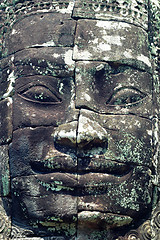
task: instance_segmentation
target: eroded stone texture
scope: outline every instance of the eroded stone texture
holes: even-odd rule
[[[59,48],[59,47],[50,48],[46,46],[47,47],[39,48],[32,48],[26,49],[16,53],[15,56],[14,60],[15,68],[15,75],[18,77],[30,75],[48,75],[60,77],[73,77],[74,75],[75,64],[73,60],[72,59],[73,49],[68,47]]]
[[[9,158],[8,149],[8,145],[2,145],[4,146],[0,146],[0,190],[1,188],[0,195],[3,196],[7,196],[10,192],[10,180],[9,163]]]
[[[11,141],[12,135],[12,99],[10,98],[6,98],[6,99],[1,101],[0,104],[0,113],[1,111],[0,120],[0,133],[1,131],[0,140],[0,144],[3,144],[8,142]]]
[[[32,176],[20,177],[14,178],[12,181],[13,198],[12,213],[13,217],[13,221],[23,221],[23,224],[30,225],[30,228],[38,235],[45,236],[53,234],[63,236],[67,239],[70,239],[76,232],[77,210],[77,201],[74,195],[74,188],[76,184],[76,177],[74,181],[71,176],[70,178],[69,174],[56,174],[51,173],[46,175],[40,174]]]
[[[8,35],[8,40],[7,38],[6,45],[7,53],[10,54],[29,47],[38,47],[42,46],[51,47],[64,46],[68,47],[73,46],[75,26],[75,21],[68,16],[70,15],[58,13],[42,13],[40,14],[32,15],[28,16],[15,24],[11,31]]]
[[[136,61],[140,61],[145,64],[149,67],[151,67],[149,56],[148,47],[147,34],[144,30],[133,25],[121,22],[93,20],[79,20],[77,24],[76,34],[75,39],[74,53],[73,58],[76,60],[91,60],[118,61],[128,59]]]
[[[13,63],[13,56],[9,56],[0,60],[0,86],[1,84],[0,93],[0,100],[1,100],[13,95],[14,91],[13,92],[14,86],[14,82],[15,80],[14,75]]]
[[[10,200],[6,198],[2,198],[4,197],[0,198],[0,239],[3,240],[8,240],[10,239],[11,227],[11,219],[10,204]]]
[[[145,28],[148,29],[148,15],[147,8],[148,2],[144,0],[145,1],[134,1],[136,0],[128,1],[114,1],[110,0],[106,1],[94,0],[95,1],[87,0],[76,0],[74,9],[73,13],[73,17],[78,17],[86,19],[88,18],[91,19],[114,20],[123,21],[129,22]]]
[[[158,231],[159,205],[157,205],[159,193],[157,189],[158,162],[156,148],[158,141],[158,130],[156,98],[152,64],[148,47],[148,2],[144,1],[74,1],[56,1],[38,2],[16,1],[1,4],[3,14],[7,14],[3,28],[3,50],[1,64],[1,81],[2,87],[0,91],[1,103],[1,144],[9,143],[9,162],[10,166],[12,211],[8,214],[12,216],[12,222],[11,239],[95,240],[105,239],[109,240],[152,239],[152,228],[158,237]],[[7,146],[1,146],[2,163],[8,161]],[[2,180],[2,196],[8,196],[9,190]],[[151,211],[156,204],[157,208],[153,213],[153,220],[151,221]],[[12,101],[13,97],[13,115],[11,111]],[[2,165],[1,173],[5,171]],[[8,163],[4,166],[8,169]]]

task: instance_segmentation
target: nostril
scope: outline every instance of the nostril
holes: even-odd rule
[[[99,153],[98,152],[102,152],[99,154],[103,154],[105,151],[106,153],[106,151],[108,147],[108,140],[106,139],[95,139],[97,138],[93,139],[92,141],[86,141],[88,140],[80,141],[82,142],[78,144],[78,149],[81,150],[86,151],[86,150],[95,152]],[[96,150],[97,148],[97,151]]]
[[[66,154],[70,154],[72,153],[76,154],[76,145],[71,141],[65,138],[55,138],[54,141],[54,145],[56,150],[58,150],[58,151]]]
[[[53,135],[54,141],[54,145],[57,150],[64,153],[69,154],[74,152],[75,154],[76,150],[76,136],[77,122],[70,122],[72,123],[63,124],[59,126],[56,130]]]
[[[108,143],[107,139],[103,141],[99,141],[99,142],[94,139],[94,140],[87,143],[88,144],[78,145],[77,150],[77,156],[80,157],[86,157],[86,156],[90,157],[94,155],[102,155],[106,152],[108,147]]]

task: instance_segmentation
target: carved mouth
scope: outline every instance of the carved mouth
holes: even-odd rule
[[[76,159],[72,162],[67,159],[63,157],[55,156],[55,157],[43,160],[36,161],[32,161],[30,164],[33,171],[38,174],[44,174],[57,172],[66,173],[71,173],[81,175],[89,173],[95,173],[99,174],[102,173],[114,176],[115,177],[122,177],[126,175],[131,171],[133,167],[123,163],[107,159],[101,158],[84,158]]]
[[[129,166],[126,164],[110,160],[98,159],[93,158],[91,159],[81,159],[77,164],[73,165],[69,168],[69,165],[66,167],[62,165],[58,167],[57,162],[50,158],[44,161],[36,161],[31,163],[32,170],[33,170],[40,184],[50,190],[58,192],[62,191],[68,194],[70,193],[78,196],[87,195],[91,195],[95,193],[102,194],[106,193],[109,183],[114,184],[119,184],[127,180],[132,175],[133,167]]]

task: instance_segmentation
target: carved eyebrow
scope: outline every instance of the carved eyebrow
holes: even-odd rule
[[[53,60],[54,61],[47,60],[43,58],[39,59],[32,57],[31,58],[21,59],[23,60],[19,59],[15,62],[15,66],[17,67],[16,71],[19,76],[23,76],[42,75],[46,75],[59,78],[64,77],[74,76],[74,71],[75,67],[73,64],[73,67],[68,66],[65,62],[60,62],[60,63]],[[28,70],[26,69],[29,68]],[[19,67],[20,66],[22,67]]]
[[[144,72],[151,74],[151,69],[150,71],[146,71],[146,68],[142,68],[136,65],[137,63],[135,64],[131,62],[126,63],[128,62],[123,63],[120,61],[111,61],[109,62],[101,62],[101,64],[96,67],[95,70],[95,74],[98,78],[98,76],[106,73],[110,75],[114,75],[125,72],[128,69],[142,72],[146,73]]]
[[[37,66],[45,68],[48,67],[54,66],[56,62],[55,63],[53,58],[53,61],[47,60],[43,58],[39,59],[35,57],[36,58],[32,57],[31,58],[19,59],[16,61],[15,62],[15,66],[22,65]],[[63,63],[59,63],[61,64],[56,64],[56,70],[57,68],[58,67],[63,66],[67,66],[67,64]]]
[[[125,58],[127,59],[116,60],[118,61],[113,61],[107,62],[111,64],[116,64],[129,66],[134,68],[138,70],[145,71],[151,74],[152,74],[152,68],[147,65],[147,64],[142,61],[135,59],[129,59]]]

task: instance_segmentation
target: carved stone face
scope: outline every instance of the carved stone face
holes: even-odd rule
[[[9,54],[13,54],[12,62],[14,66],[10,75],[15,81],[15,94],[13,98],[13,139],[9,149],[10,158],[11,182],[13,205],[12,212],[13,220],[22,224],[31,225],[37,235],[64,235],[66,239],[80,233],[84,228],[101,230],[101,234],[113,229],[117,232],[117,228],[132,224],[138,225],[147,214],[151,210],[152,194],[151,174],[153,169],[151,160],[152,156],[151,142],[152,128],[151,120],[152,110],[152,77],[150,73],[150,65],[147,46],[147,33],[142,29],[130,24],[119,22],[91,20],[74,20],[61,13],[46,13],[26,17],[14,25],[6,41],[6,48]]]

